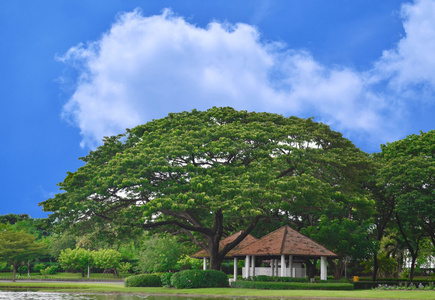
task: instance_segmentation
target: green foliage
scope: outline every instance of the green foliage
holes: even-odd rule
[[[172,287],[171,283],[171,279],[174,273],[170,272],[165,272],[167,273],[163,273],[160,278],[161,278],[162,286],[165,287]]]
[[[164,227],[164,231],[187,231],[192,240],[203,243],[210,255],[211,268],[218,269],[224,256],[246,235],[252,230],[260,219],[279,215],[292,220],[299,229],[319,220],[322,210],[343,199],[347,201],[339,209],[362,212],[351,199],[363,199],[364,191],[362,187],[371,164],[370,158],[339,133],[330,130],[328,126],[309,119],[287,118],[277,114],[237,111],[231,108],[214,108],[204,112],[196,111],[177,113],[136,127],[123,134],[105,139],[104,144],[82,159],[86,164],[67,176],[59,185],[62,192],[41,203],[45,211],[51,211],[62,228],[98,228],[98,232],[119,232],[118,236],[147,228]],[[232,233],[244,229],[241,237],[218,252],[212,250],[217,248],[224,228],[231,228]]]
[[[174,274],[171,278],[171,285],[178,289],[193,288],[216,287],[228,287],[228,278],[225,273],[215,270],[185,270]]]
[[[354,290],[353,284],[347,283],[313,283],[291,282],[275,282],[253,281],[236,281],[231,283],[231,288],[240,288],[259,289],[282,290],[344,290]]]
[[[122,257],[121,253],[115,250],[111,249],[100,249],[102,250],[94,251],[93,255],[95,266],[100,268],[107,269],[111,269],[116,268],[120,265]]]
[[[138,253],[138,268],[141,272],[146,273],[166,272],[171,271],[180,270],[177,262],[181,259],[183,254],[187,251],[186,247],[173,236],[157,235],[153,235],[148,237],[145,237],[141,245],[142,250]]]
[[[41,275],[52,275],[57,273],[59,268],[57,267],[59,266],[53,265],[51,266],[46,267],[48,268],[42,269],[40,271]]]
[[[378,256],[378,260],[379,274],[380,277],[385,277],[392,276],[395,272],[397,268],[397,261],[392,257],[387,256],[385,252],[381,252]],[[373,267],[373,259],[369,259],[371,260],[364,261],[361,263],[364,267],[366,272],[368,273],[372,271]]]
[[[196,269],[202,269],[203,265],[203,262],[200,260],[195,258],[191,258],[189,255],[185,254],[180,257],[180,258],[177,262],[175,268],[178,272],[179,270]]]
[[[45,253],[46,249],[45,244],[36,242],[34,236],[28,233],[17,231],[12,230],[6,227],[0,230],[0,261],[5,261],[10,264],[13,268],[13,281],[15,281],[15,272],[17,267],[19,263],[32,259],[36,256]]]
[[[248,279],[247,280],[247,281],[251,280],[252,281],[271,282],[309,282],[309,279],[307,278],[302,278],[286,277],[270,276],[262,275],[258,275],[260,276],[255,276]]]
[[[0,272],[10,272],[12,267],[11,265],[5,262],[0,262]]]
[[[31,219],[29,215],[27,214],[15,214],[9,213],[11,214],[1,215],[0,216],[0,223],[4,224],[8,224],[13,225],[18,222],[20,221],[27,220]]]
[[[125,275],[129,273],[132,268],[132,265],[128,262],[121,262],[119,263],[117,268],[119,272],[121,275]]]
[[[88,250],[80,248],[76,248],[74,249],[70,249],[62,250],[58,260],[60,264],[63,269],[71,269],[82,270],[82,275],[84,278],[84,269],[93,264],[94,260],[93,253]]]
[[[125,281],[125,286],[128,287],[161,287],[162,283],[160,277],[156,275],[152,274],[140,274],[142,275],[131,276],[126,278]]]
[[[415,262],[418,258],[421,241],[428,235],[435,244],[435,177],[432,175],[435,174],[435,129],[426,133],[422,132],[418,135],[411,135],[401,140],[381,146],[382,151],[378,156],[381,163],[381,167],[377,175],[377,185],[381,188],[386,196],[395,200],[395,206],[394,215],[398,229],[404,240],[407,248],[412,258],[412,263],[410,273],[411,280],[414,275]]]

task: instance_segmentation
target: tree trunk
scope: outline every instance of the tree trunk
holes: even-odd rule
[[[411,268],[409,278],[411,282],[413,281],[415,266],[415,264],[417,257],[416,255],[412,255],[412,257]]]
[[[308,259],[306,259],[305,263],[306,263],[308,275],[309,279],[314,278],[316,274],[316,264],[317,260],[314,260],[314,262],[312,262]]]
[[[85,275],[84,267],[81,267],[81,274],[84,279]]]
[[[28,266],[27,272],[28,270],[28,277],[30,277],[30,260],[28,260],[27,263],[27,268]]]
[[[16,280],[16,264],[14,263],[12,264],[13,268],[13,282],[17,281]]]
[[[373,268],[372,281],[376,281],[377,277],[377,273],[379,268],[377,254],[377,252],[375,252],[373,259]]]

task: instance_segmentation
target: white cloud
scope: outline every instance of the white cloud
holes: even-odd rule
[[[408,88],[413,85],[426,84],[427,87],[435,87],[435,81],[435,1],[431,0],[417,0],[414,4],[408,3],[403,5],[401,13],[404,20],[403,26],[405,30],[406,36],[402,38],[394,49],[384,51],[383,55],[377,65],[377,71],[383,76],[389,79],[389,83],[391,87],[403,90]]]
[[[138,11],[122,14],[108,32],[99,40],[85,46],[81,45],[71,48],[62,60],[79,69],[80,75],[76,90],[64,108],[64,115],[80,127],[83,138],[82,145],[93,147],[105,136],[121,133],[127,128],[176,112],[196,108],[202,110],[214,106],[231,106],[237,109],[277,112],[289,115],[302,114],[316,116],[316,120],[330,124],[348,136],[367,135],[376,143],[384,140],[386,136],[395,134],[393,125],[401,116],[403,103],[398,103],[395,95],[389,95],[383,90],[379,91],[380,82],[387,80],[390,84],[401,85],[423,81],[435,86],[434,59],[435,53],[430,52],[435,42],[433,1],[424,0],[402,6],[407,36],[401,39],[396,49],[386,51],[373,70],[363,73],[344,67],[327,67],[318,62],[306,51],[288,49],[282,43],[263,43],[256,27],[245,24],[234,24],[210,23],[207,28],[201,28],[189,23],[167,10],[160,15],[145,17]]]

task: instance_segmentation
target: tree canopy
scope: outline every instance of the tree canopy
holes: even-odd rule
[[[377,186],[382,189],[383,197],[394,200],[394,215],[398,230],[403,237],[409,251],[412,257],[411,274],[410,275],[412,280],[415,261],[416,261],[420,247],[420,242],[428,235],[435,247],[435,129],[426,133],[422,132],[418,135],[411,135],[401,140],[381,146],[382,152],[378,155],[382,164],[377,177]]]
[[[76,171],[68,174],[63,182],[58,184],[62,192],[41,203],[44,211],[53,212],[59,226],[85,228],[87,223],[97,224],[101,229],[120,234],[157,227],[184,233],[209,253],[211,268],[218,269],[224,256],[248,234],[262,218],[279,218],[288,220],[300,228],[319,220],[324,208],[333,206],[352,211],[353,199],[358,199],[363,191],[361,187],[370,166],[368,155],[357,148],[339,133],[331,130],[328,126],[309,119],[282,116],[278,114],[237,111],[231,108],[213,108],[203,112],[194,110],[190,112],[173,113],[164,118],[152,121],[129,130],[125,134],[104,138],[104,144],[81,159],[85,164]],[[219,242],[223,236],[239,230],[244,232],[234,241],[219,250]]]
[[[19,231],[15,231],[7,227],[3,227],[0,231],[0,260],[4,260],[13,266],[13,281],[15,281],[16,268],[19,263],[24,262],[32,258],[36,255],[40,255],[44,253],[46,248],[45,244],[36,242],[35,239],[36,239],[33,235],[23,232]]]

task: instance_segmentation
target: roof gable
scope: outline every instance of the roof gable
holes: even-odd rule
[[[272,256],[289,255],[318,257],[322,256],[331,257],[337,257],[337,255],[326,248],[288,226],[283,226],[260,239],[232,253],[232,256],[243,256],[247,255],[266,256]]]

